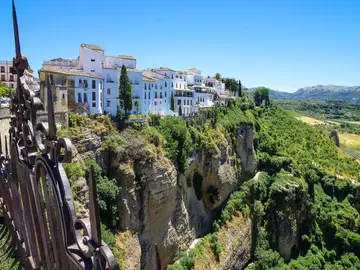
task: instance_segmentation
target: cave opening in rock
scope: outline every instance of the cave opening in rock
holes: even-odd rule
[[[213,187],[212,185],[208,187],[206,193],[208,194],[210,202],[212,203],[210,204],[215,204],[215,202],[220,200],[219,191],[219,189],[214,186]]]
[[[203,196],[202,191],[203,177],[200,173],[196,172],[195,172],[193,176],[193,185],[197,199],[200,200],[201,200]]]

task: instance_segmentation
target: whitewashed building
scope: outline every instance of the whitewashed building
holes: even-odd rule
[[[10,88],[15,88],[16,86],[16,81],[17,79],[15,74],[14,76],[11,72],[12,66],[13,66],[13,62],[11,61],[1,61],[0,59],[0,83],[7,85]]]
[[[133,56],[122,55],[116,56],[106,56],[103,49],[99,45],[81,44],[78,58],[74,59],[68,59],[58,58],[43,62],[43,68],[38,72],[52,74],[54,82],[61,86],[58,91],[62,91],[69,81],[74,87],[74,102],[80,104],[86,104],[89,108],[89,113],[109,113],[115,116],[119,105],[119,84],[122,64],[126,67],[132,90],[133,106],[131,113],[170,115],[178,115],[180,110],[183,115],[190,115],[197,112],[201,108],[209,107],[213,106],[215,93],[223,94],[226,93],[224,83],[220,82],[213,78],[204,78],[201,74],[200,70],[193,68],[183,71],[178,71],[169,68],[163,67],[151,69],[138,70],[136,60]],[[66,94],[60,92],[56,94],[61,97]],[[173,108],[171,103],[172,97],[174,101]]]

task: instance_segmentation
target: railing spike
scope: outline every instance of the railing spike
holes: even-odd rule
[[[16,57],[20,57],[21,55],[21,51],[19,35],[18,26],[16,10],[14,0],[12,0],[12,4],[13,22],[14,31],[15,45],[15,51]]]
[[[8,153],[8,146],[7,137],[5,134],[5,155],[7,160],[9,156]]]
[[[94,242],[97,246],[101,246],[101,240],[100,221],[100,216],[98,200],[97,193],[96,185],[96,181],[94,175],[94,170],[93,166],[90,167],[89,182],[89,211],[91,227],[91,237]]]
[[[49,139],[54,140],[56,140],[56,128],[54,112],[54,104],[52,94],[52,86],[50,81],[50,77],[47,75],[46,74],[47,93],[48,97],[47,98],[48,107],[47,109],[48,113],[48,117],[49,135]]]

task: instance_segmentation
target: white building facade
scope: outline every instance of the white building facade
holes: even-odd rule
[[[67,76],[69,80],[73,80],[75,85],[75,103],[88,103],[91,113],[109,113],[114,116],[117,114],[119,103],[119,84],[122,64],[126,67],[132,90],[133,108],[131,113],[170,115],[190,115],[197,112],[201,108],[209,107],[213,106],[214,102],[215,93],[225,95],[225,84],[213,78],[205,78],[201,75],[201,71],[195,68],[184,71],[178,71],[168,68],[161,67],[152,69],[138,70],[135,57],[125,55],[113,56],[106,56],[103,49],[99,45],[81,44],[78,59],[66,59],[58,58],[48,61],[44,61],[42,71],[55,71]]]
[[[10,88],[15,88],[16,86],[17,76],[12,74],[11,71],[13,64],[13,62],[11,61],[0,61],[0,83],[7,85]]]

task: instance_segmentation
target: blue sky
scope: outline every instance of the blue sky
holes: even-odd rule
[[[159,66],[167,66],[179,70],[194,67],[201,69],[204,75],[213,75],[219,71],[223,76],[241,79],[244,85],[250,87],[263,85],[274,89],[292,92],[301,87],[319,84],[360,85],[360,1],[356,0],[199,0],[55,0],[16,0],[22,49],[27,56],[32,67],[37,71],[41,66],[42,61],[58,57],[73,58],[78,57],[79,45],[84,42],[102,45],[107,55],[129,54],[137,57],[137,64],[140,69]],[[0,59],[12,59],[14,52],[10,0],[1,0],[0,5],[0,22],[1,28]]]

